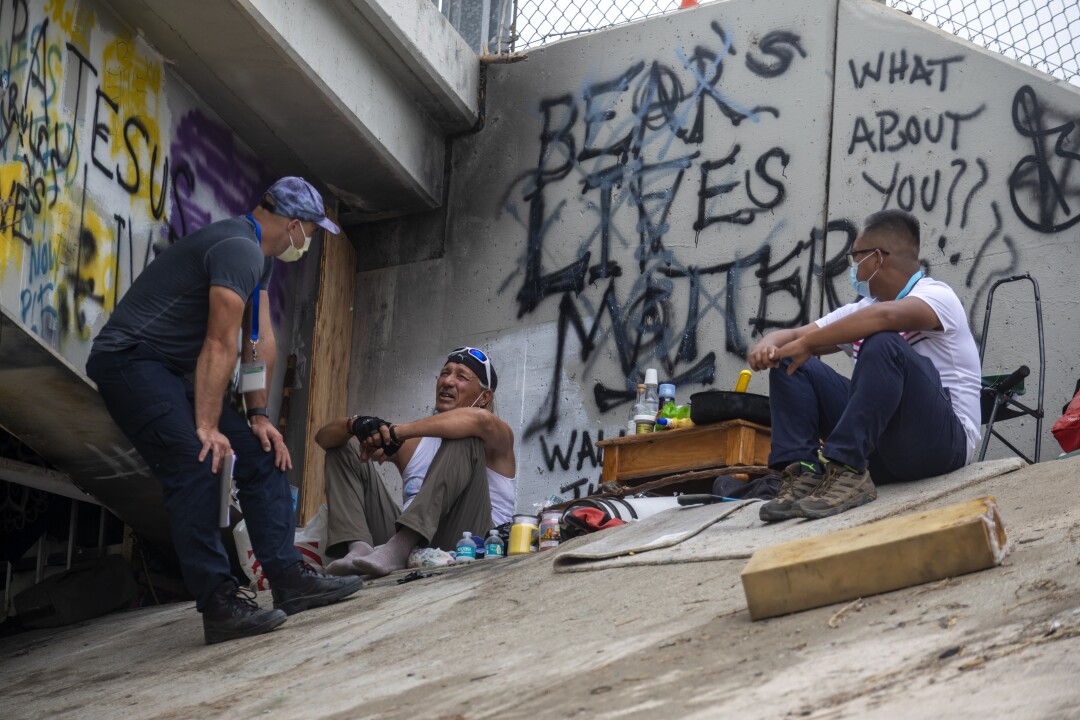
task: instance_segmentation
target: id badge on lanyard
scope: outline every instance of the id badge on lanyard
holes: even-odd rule
[[[266,389],[267,371],[267,367],[265,361],[254,361],[252,362],[242,363],[240,367],[239,384],[239,392],[244,393]]]
[[[251,331],[250,341],[252,345],[252,362],[242,363],[240,367],[239,380],[239,392],[244,393],[266,389],[267,379],[267,367],[266,362],[257,359],[257,347],[259,336],[260,284],[256,284],[252,300]],[[257,240],[261,247],[261,227],[249,213],[246,218],[252,223],[255,229]]]

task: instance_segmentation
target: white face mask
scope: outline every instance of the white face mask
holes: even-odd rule
[[[312,238],[310,235],[304,235],[304,242],[301,248],[294,247],[291,229],[287,228],[287,232],[289,237],[289,247],[276,257],[284,262],[294,262],[300,259],[309,248]],[[303,227],[301,223],[301,232],[303,232]]]

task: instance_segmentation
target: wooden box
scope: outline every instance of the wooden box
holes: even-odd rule
[[[741,575],[751,619],[756,620],[868,596],[988,568],[1001,563],[1006,548],[1006,534],[993,497],[985,497],[953,505],[887,519],[852,528],[761,549],[754,553]]]
[[[728,465],[766,465],[771,445],[771,433],[769,428],[742,420],[732,420],[726,422],[604,440],[596,443],[604,452],[601,482],[616,481],[624,484],[628,480],[645,480],[665,475]]]

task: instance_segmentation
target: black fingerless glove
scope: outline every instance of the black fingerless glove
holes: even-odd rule
[[[393,424],[374,416],[357,416],[353,422],[351,428],[352,434],[362,441],[373,436],[379,436],[379,446],[386,456],[392,456],[401,448],[403,443],[397,438]],[[389,443],[383,442],[380,430],[381,426],[386,426],[391,439]]]
[[[357,416],[352,423],[351,427],[351,431],[358,439],[362,441],[373,435],[379,434],[380,427],[384,425],[389,426],[390,423],[377,417],[369,416]]]

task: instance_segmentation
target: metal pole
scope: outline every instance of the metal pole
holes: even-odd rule
[[[482,14],[480,28],[480,41],[479,46],[481,55],[485,55],[489,53],[490,26],[491,0],[482,0]]]
[[[9,561],[6,564],[6,574],[4,604],[4,613],[5,617],[9,614],[12,604],[13,563]]]
[[[44,578],[44,571],[46,563],[46,534],[42,534],[38,541],[37,546],[35,577],[35,584],[41,582]]]
[[[98,545],[98,557],[103,557],[105,553],[105,531],[107,515],[106,516],[107,511],[104,506],[99,506],[99,512]]]
[[[75,545],[75,538],[78,516],[78,509],[79,503],[73,499],[71,502],[71,508],[69,516],[69,522],[66,561],[66,569],[70,569],[72,565]]]

